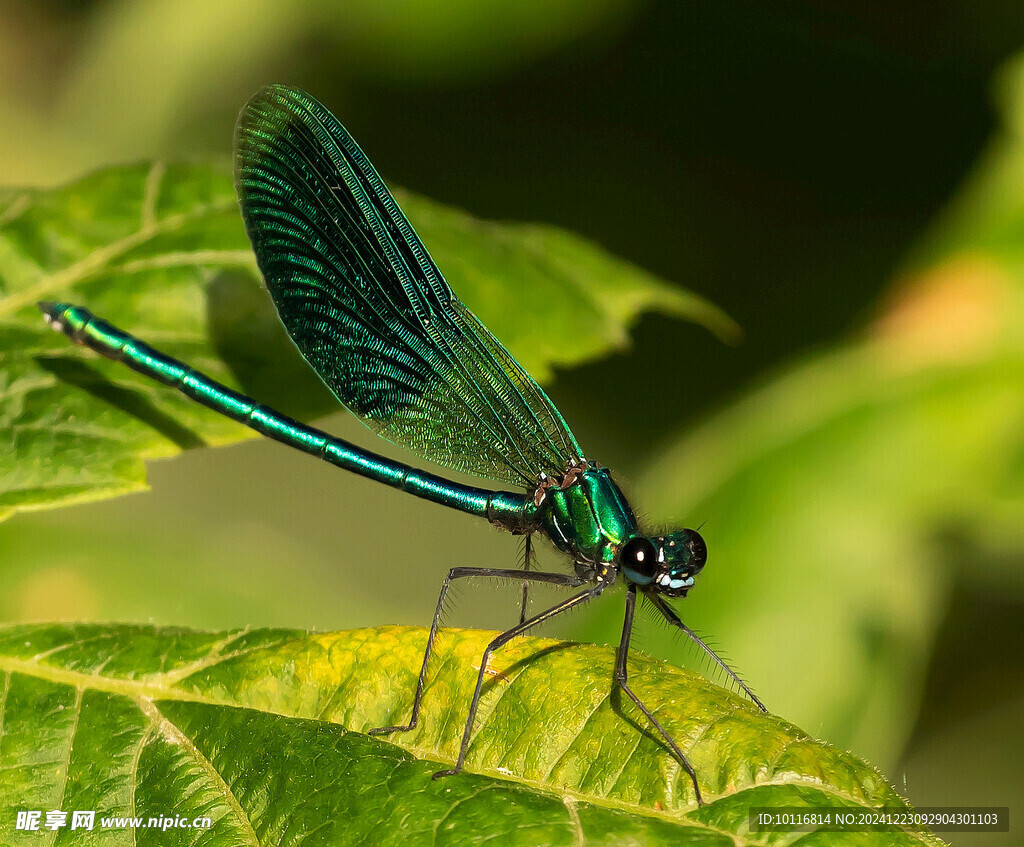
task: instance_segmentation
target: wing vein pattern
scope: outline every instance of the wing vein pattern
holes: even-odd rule
[[[240,113],[235,136],[236,185],[246,226],[270,294],[286,329],[303,356],[345,406],[382,437],[447,468],[532,489],[542,471],[553,475],[583,456],[566,423],[542,389],[451,290],[379,175],[341,124],[315,98],[288,86],[269,86],[253,97]]]

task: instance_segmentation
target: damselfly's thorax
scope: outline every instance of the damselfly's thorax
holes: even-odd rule
[[[570,465],[561,476],[543,476],[532,498],[542,527],[557,548],[572,556],[579,571],[593,572],[607,570],[619,571],[631,582],[647,590],[669,596],[685,596],[694,583],[694,577],[706,563],[707,551],[703,538],[694,530],[684,529],[664,535],[649,537],[640,532],[635,516],[626,498],[608,470],[597,463],[582,460]]]
[[[628,502],[606,468],[592,462],[582,461],[572,465],[559,477],[546,477],[541,480],[534,497],[543,529],[556,547],[570,555],[580,565],[595,567],[614,565],[616,551],[621,545],[637,533],[637,522]]]

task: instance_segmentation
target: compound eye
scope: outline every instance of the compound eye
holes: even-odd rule
[[[691,573],[697,574],[704,566],[707,560],[707,547],[705,542],[701,535],[695,530],[685,530],[688,536],[688,546],[690,553],[690,567]]]
[[[658,565],[658,558],[656,548],[650,540],[639,535],[627,542],[620,551],[620,565],[625,569],[631,572],[630,577],[636,576],[647,582],[654,578]]]

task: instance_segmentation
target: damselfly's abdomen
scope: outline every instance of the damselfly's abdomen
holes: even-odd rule
[[[590,463],[577,475],[570,471],[563,483],[542,486],[540,493],[539,514],[544,530],[556,547],[572,556],[578,564],[598,566],[612,563],[617,547],[637,532],[636,519],[626,499],[606,468]]]

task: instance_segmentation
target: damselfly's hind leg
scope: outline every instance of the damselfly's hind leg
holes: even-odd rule
[[[653,593],[646,595],[668,622],[679,629],[706,653],[751,700],[763,711],[767,713],[767,709],[759,699],[736,672],[707,645],[694,631],[684,624],[675,612],[663,598]]]
[[[519,581],[524,581],[524,595],[527,581],[541,582],[569,587],[577,587],[586,581],[574,575],[530,571],[526,573],[512,569],[479,568],[473,567],[458,567],[450,570],[442,585],[435,613],[429,634],[422,664],[417,683],[411,717],[408,724],[370,729],[368,734],[382,734],[401,731],[408,731],[416,727],[423,695],[428,666],[440,624],[447,592],[451,582],[459,578],[474,577],[489,577]],[[485,663],[481,668],[481,674],[487,668]]]
[[[628,584],[623,629],[618,651],[615,672],[616,682],[656,729],[685,770],[691,779],[698,806],[705,805],[698,785],[696,773],[692,765],[673,739],[629,686],[628,681],[627,660],[635,609],[636,589],[635,584]]]
[[[434,773],[435,778],[457,774],[462,770],[469,747],[476,712],[478,707],[484,680],[492,653],[510,641],[533,627],[585,602],[601,594],[606,586],[602,581],[538,614],[494,638],[488,645],[482,656],[479,672],[465,727],[457,760],[453,768]],[[554,576],[530,571],[532,576]],[[578,580],[577,585],[584,581],[577,578],[562,577],[567,580],[571,579]],[[516,572],[519,579],[523,578],[522,572]],[[567,585],[572,584],[567,581],[560,584]]]

